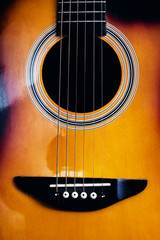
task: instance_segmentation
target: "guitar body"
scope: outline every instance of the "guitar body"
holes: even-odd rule
[[[0,59],[2,70],[0,81],[2,100],[0,113],[2,117],[1,124],[2,129],[0,147],[0,240],[23,240],[31,239],[35,240],[46,239],[74,239],[78,240],[87,239],[108,239],[113,240],[120,239],[155,240],[159,238],[160,232],[159,226],[160,212],[160,194],[159,187],[160,177],[159,173],[160,165],[160,150],[159,146],[160,138],[160,109],[159,100],[160,96],[159,69],[159,24],[155,23],[151,24],[144,23],[116,21],[108,16],[107,21],[121,31],[130,41],[136,53],[139,65],[139,84],[133,101],[123,114],[112,122],[103,127],[103,177],[108,178],[141,179],[148,179],[148,185],[142,193],[101,210],[88,212],[76,212],[56,210],[45,206],[33,198],[20,191],[13,182],[14,176],[42,176],[51,177],[56,175],[57,126],[43,116],[35,107],[28,94],[25,81],[26,62],[30,49],[37,38],[43,31],[56,22],[56,1],[28,0],[24,1],[15,1],[6,11],[4,16],[0,39],[1,51]],[[87,130],[85,137],[85,177],[92,177],[93,170],[92,166],[93,152],[93,130]],[[101,177],[102,168],[100,157],[102,142],[102,129],[97,127],[94,131],[95,138],[94,145],[95,162],[94,177]],[[60,126],[59,145],[59,176],[65,176],[65,155],[66,129]],[[75,130],[68,130],[68,177],[74,177],[74,152]],[[77,131],[76,177],[82,177],[83,167],[82,159],[83,153],[83,131]]]

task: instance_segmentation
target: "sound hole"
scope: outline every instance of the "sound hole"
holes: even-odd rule
[[[86,112],[93,112],[93,71],[95,75],[95,101],[94,111],[102,107],[101,95],[101,39],[97,37],[95,39],[95,61],[94,72],[93,69],[93,37],[87,37],[86,46],[86,72],[85,79],[86,77],[85,89],[85,99],[84,97],[84,37],[79,37],[78,42],[78,59],[77,63],[78,68],[77,91],[77,112],[81,113]],[[121,79],[121,68],[119,60],[115,52],[107,43],[103,42],[103,105],[105,105],[111,101],[117,92],[120,85]],[[44,61],[42,73],[43,83],[47,93],[52,100],[58,105],[59,85],[59,68],[60,42],[56,43],[48,53]],[[75,104],[76,70],[76,38],[72,36],[71,38],[70,59],[70,63],[69,65],[70,69],[69,80],[69,103],[68,110],[74,112],[76,108]],[[61,85],[60,105],[63,109],[67,109],[67,93],[68,71],[68,39],[67,37],[62,40],[62,59],[61,66],[62,68]],[[84,98],[86,103],[84,105]]]

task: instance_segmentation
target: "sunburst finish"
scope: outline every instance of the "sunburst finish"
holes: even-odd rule
[[[135,50],[139,64],[139,85],[134,99],[127,110],[116,120],[103,127],[103,141],[104,149],[103,176],[107,178],[129,178],[148,179],[148,185],[145,191],[138,195],[99,211],[82,213],[58,211],[46,207],[18,190],[13,183],[14,176],[54,176],[56,172],[57,127],[39,113],[30,100],[25,83],[25,75],[26,61],[31,47],[37,37],[48,27],[56,21],[56,1],[49,0],[45,1],[38,0],[32,1],[27,0],[23,1],[16,1],[6,13],[2,31],[0,36],[1,52],[0,60],[3,68],[1,75],[2,84],[0,89],[2,93],[1,112],[7,111],[1,143],[0,170],[0,240],[51,239],[95,239],[105,238],[113,240],[120,239],[126,240],[133,239],[155,240],[159,238],[160,198],[159,186],[160,150],[159,146],[160,138],[160,120],[159,100],[160,96],[159,85],[159,24],[155,23],[150,24],[139,22],[126,23],[112,19],[108,15],[108,21],[122,32],[128,38]],[[85,152],[85,177],[93,177],[93,131],[86,131]],[[102,129],[95,129],[95,177],[102,177],[101,151],[102,145]],[[77,131],[76,177],[83,177],[83,163],[82,159],[83,145],[83,131]],[[74,147],[75,133],[72,129],[68,131],[68,176],[74,177]],[[65,150],[66,132],[65,128],[60,128],[60,134],[59,176],[65,176]]]

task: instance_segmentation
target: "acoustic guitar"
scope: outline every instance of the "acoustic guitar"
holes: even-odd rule
[[[0,113],[1,117],[0,154],[0,239],[4,240],[77,239],[108,239],[112,240],[121,239],[158,240],[160,233],[159,225],[160,213],[160,201],[159,180],[160,158],[159,91],[159,26],[159,22],[130,21],[118,20],[110,14],[106,15],[108,8],[105,0],[45,0],[8,1],[8,8],[2,8],[0,45],[1,49],[0,60],[1,67],[0,84]]]

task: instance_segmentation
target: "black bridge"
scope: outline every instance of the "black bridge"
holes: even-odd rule
[[[14,182],[19,189],[35,198],[40,202],[47,206],[55,209],[73,211],[89,211],[101,209],[107,207],[124,199],[128,198],[137,194],[144,190],[147,185],[147,180],[129,179],[112,179],[106,178],[102,180],[102,178],[75,178],[68,178],[66,183],[66,178],[62,177],[58,178],[58,182],[56,183],[56,177],[31,177],[17,176],[14,178]]]

